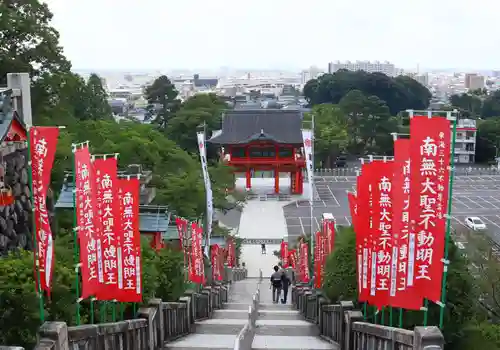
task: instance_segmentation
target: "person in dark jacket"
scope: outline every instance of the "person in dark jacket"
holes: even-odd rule
[[[281,300],[282,304],[286,304],[287,302],[287,300],[288,290],[291,283],[291,280],[287,273],[287,271],[286,269],[282,269],[282,283],[283,297]]]
[[[273,299],[273,303],[279,303],[282,285],[282,275],[283,275],[278,266],[274,266],[274,273],[272,274],[270,279],[271,283],[272,293]]]

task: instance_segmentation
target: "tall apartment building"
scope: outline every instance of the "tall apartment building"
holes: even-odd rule
[[[464,80],[465,86],[467,89],[472,90],[483,89],[485,86],[485,77],[477,74],[475,73],[467,73]]]
[[[457,130],[455,146],[455,163],[465,164],[470,163],[474,163],[475,159],[476,141],[477,128],[476,127],[476,121],[469,119],[461,119],[457,121]]]
[[[371,73],[378,72],[383,73],[389,76],[393,76],[397,75],[398,71],[394,64],[386,61],[384,62],[376,61],[372,62],[368,61],[357,61],[353,62],[349,61],[342,62],[338,61],[328,63],[328,73],[333,73],[341,69],[344,69],[354,71],[362,70]]]

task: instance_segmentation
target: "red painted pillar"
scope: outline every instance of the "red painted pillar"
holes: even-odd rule
[[[251,189],[251,170],[249,167],[246,171],[246,189]]]
[[[277,166],[274,170],[275,189],[275,193],[278,194],[279,192],[279,170]]]
[[[302,194],[303,192],[303,178],[302,169],[298,169],[300,170],[296,172],[297,192],[297,194]]]

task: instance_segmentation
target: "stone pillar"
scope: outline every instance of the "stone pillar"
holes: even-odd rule
[[[413,350],[442,350],[444,347],[444,338],[438,327],[433,326],[429,327],[414,327],[414,337]]]
[[[40,327],[39,332],[40,342],[44,344],[44,341],[52,341],[54,346],[50,349],[59,350],[69,350],[68,328],[66,322],[46,322]]]
[[[343,350],[354,350],[354,334],[352,331],[352,327],[354,322],[363,322],[363,314],[359,311],[354,311],[350,310],[345,312],[344,316],[345,328],[344,341],[343,348],[341,343],[340,345]]]
[[[246,189],[251,189],[251,170],[249,167],[246,171]]]

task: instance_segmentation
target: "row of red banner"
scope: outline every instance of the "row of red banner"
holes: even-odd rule
[[[322,288],[324,271],[327,257],[333,252],[335,239],[335,222],[332,220],[324,220],[321,231],[316,232],[315,236],[314,253],[313,259],[314,267],[314,282],[315,288]],[[298,281],[302,283],[310,283],[309,258],[309,245],[301,239],[298,244],[298,252],[294,249],[289,251],[287,242],[282,241],[280,249],[283,268],[291,267],[297,271]]]
[[[191,223],[187,220],[182,218],[175,218],[180,243],[184,257],[184,264],[188,266],[188,280],[197,284],[206,284],[204,266],[204,262],[202,242],[203,238],[203,228],[196,223]],[[226,262],[229,267],[234,267],[236,263],[235,246],[234,241],[232,237],[228,237],[226,242],[227,250],[216,244],[210,246],[210,251],[212,271],[212,281],[221,281],[223,278],[224,263]],[[191,243],[184,241],[189,237],[191,238]],[[189,253],[185,251],[185,247],[188,247]]]
[[[85,299],[92,296],[99,300],[115,300],[121,302],[142,302],[141,264],[141,249],[140,242],[139,219],[140,182],[138,177],[118,178],[117,157],[109,156],[93,160],[87,145],[82,147],[74,150],[75,166],[75,202],[78,238],[80,250],[80,266],[82,278],[82,289],[81,298]]]
[[[396,139],[394,146],[394,160],[376,160],[362,165],[361,174],[357,177],[356,194],[350,193],[348,197],[353,224],[356,235],[356,248],[359,300],[368,302],[376,307],[391,306],[420,311],[425,298],[439,303],[444,265],[444,255],[450,169],[451,142],[451,128],[450,121],[443,117],[416,116],[410,120],[410,139]]]

